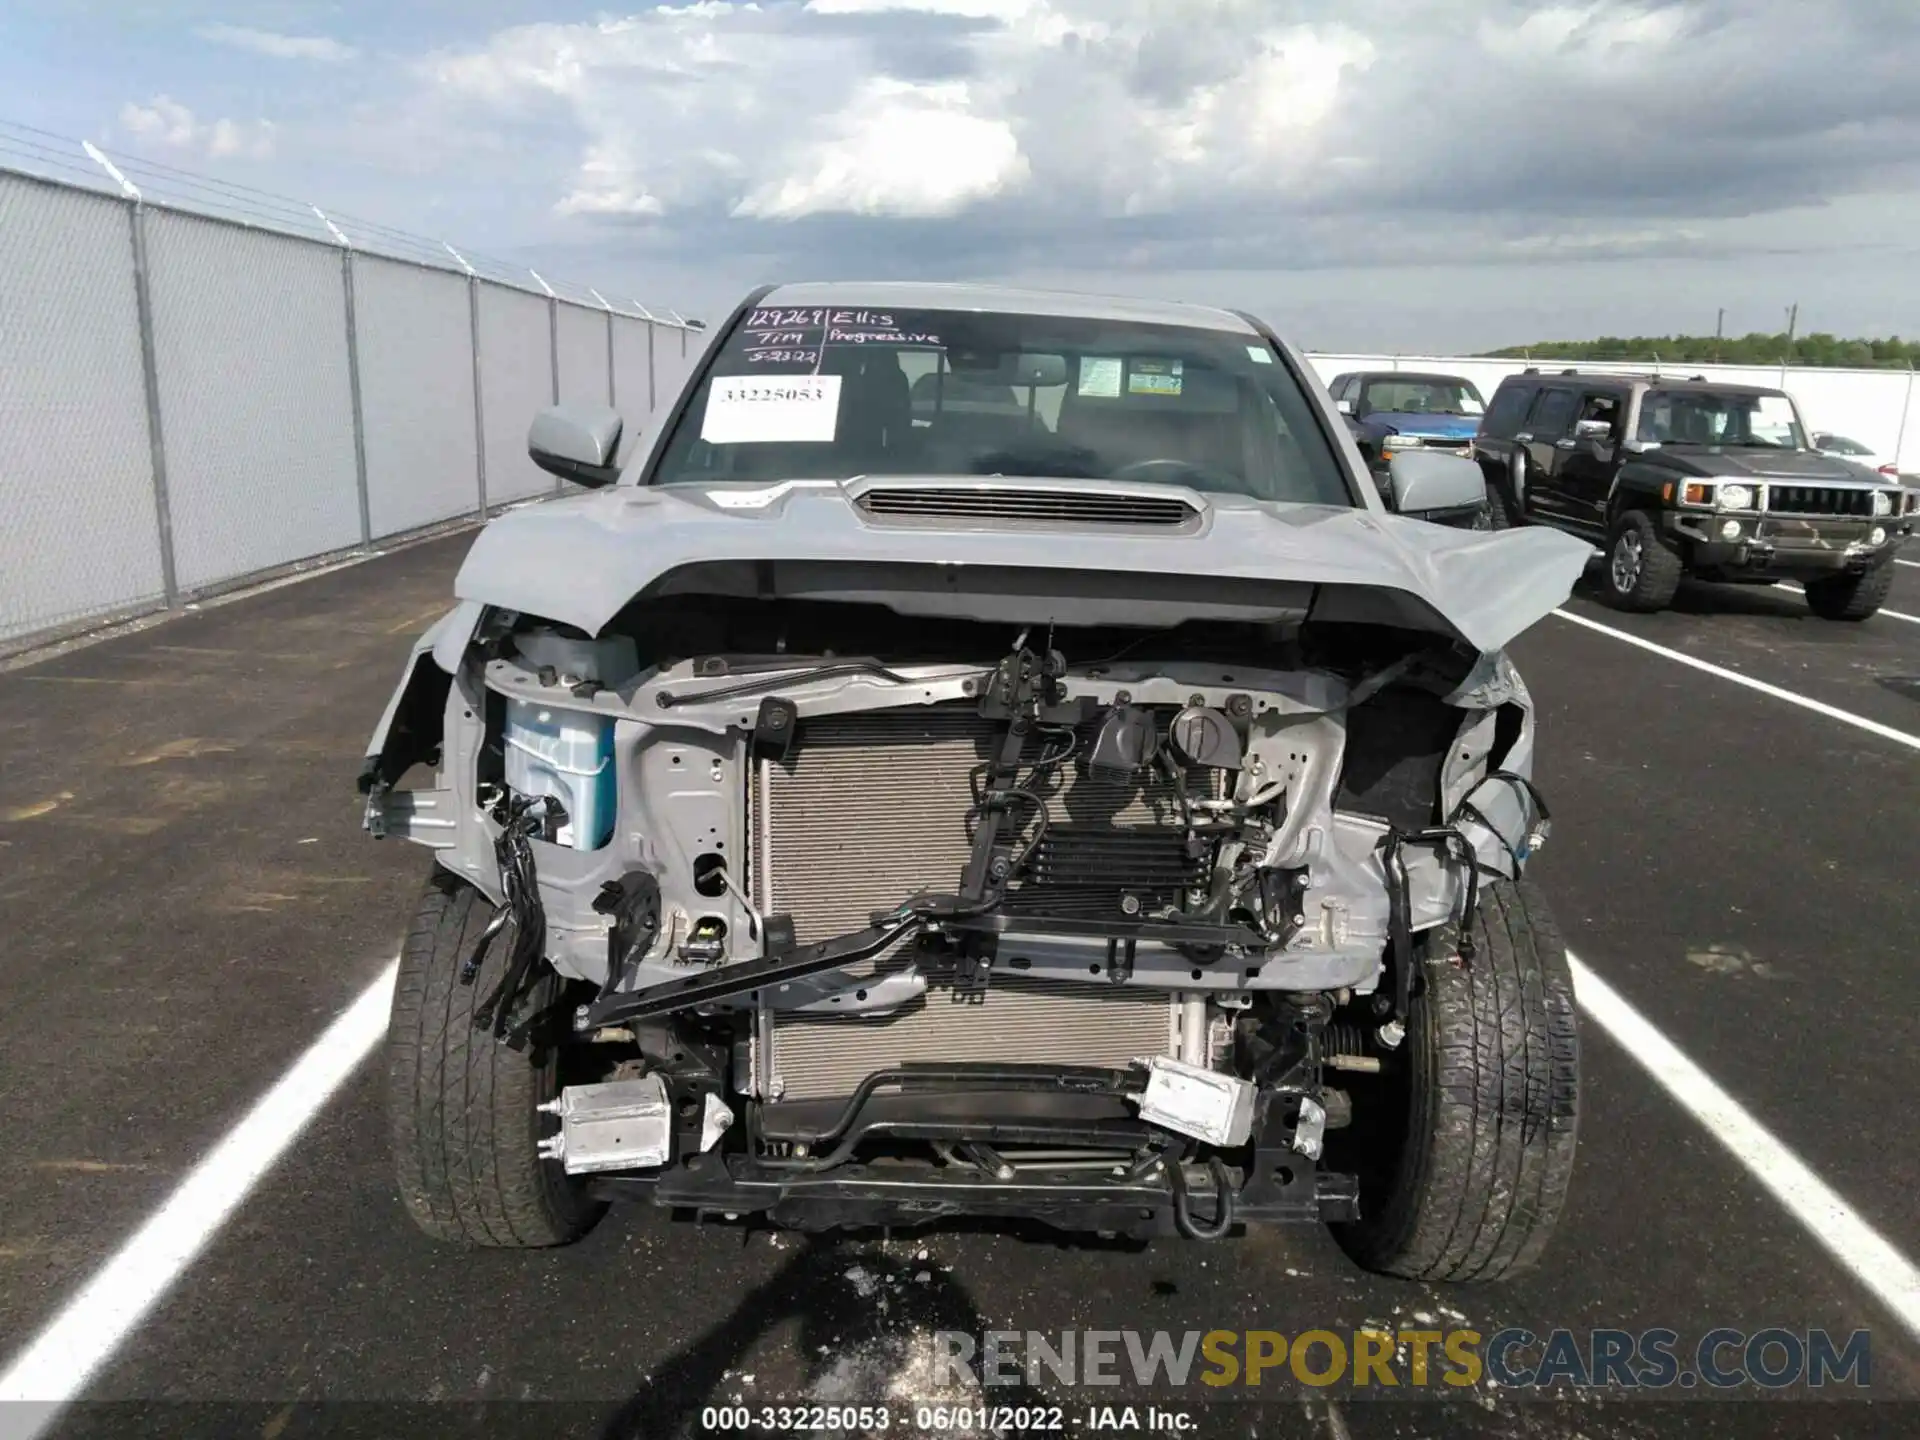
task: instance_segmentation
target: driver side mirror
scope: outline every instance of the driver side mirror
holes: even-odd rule
[[[1608,440],[1612,432],[1611,422],[1600,419],[1582,419],[1576,422],[1574,435],[1577,440]]]
[[[623,426],[622,416],[607,407],[573,407],[551,406],[538,411],[529,429],[528,456],[543,470],[589,489],[613,484],[620,473],[615,458]]]
[[[1389,496],[1393,509],[1398,513],[1439,523],[1470,523],[1486,502],[1486,482],[1477,462],[1460,456],[1417,450],[1396,452],[1389,463]]]
[[[1351,399],[1343,399],[1336,400],[1336,408],[1341,415],[1351,416],[1354,412],[1354,405]]]

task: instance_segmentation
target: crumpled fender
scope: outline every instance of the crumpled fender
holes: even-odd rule
[[[681,567],[712,562],[802,562],[859,566],[877,562],[951,568],[963,578],[967,567],[1182,577],[1200,586],[1220,578],[1320,586],[1316,617],[1401,624],[1451,635],[1483,653],[1496,651],[1566,600],[1593,551],[1588,543],[1547,527],[1476,533],[1366,509],[1276,504],[1169,488],[1206,513],[1200,533],[1172,535],[1143,530],[1061,533],[985,527],[911,527],[871,523],[852,503],[861,483],[790,481],[772,485],[614,487],[502,515],[480,532],[455,581],[456,594],[464,601],[502,607],[598,633],[633,598]]]
[[[462,601],[449,610],[415,641],[396,686],[367,745],[358,788],[366,794],[378,779],[390,784],[439,743],[444,706],[452,675],[456,672],[485,607],[478,602]]]

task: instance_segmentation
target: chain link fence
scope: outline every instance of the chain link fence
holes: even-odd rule
[[[558,488],[525,454],[532,414],[555,401],[614,405],[637,430],[674,396],[704,341],[698,322],[555,282],[387,229],[158,166],[118,168],[90,148],[91,166],[19,132],[0,134],[0,654],[423,531],[471,520]]]

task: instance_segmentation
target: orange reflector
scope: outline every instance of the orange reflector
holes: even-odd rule
[[[1663,502],[1671,502],[1673,491],[1673,484],[1669,482],[1663,486],[1662,495]]]

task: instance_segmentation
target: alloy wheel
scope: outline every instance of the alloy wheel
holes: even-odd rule
[[[1630,594],[1637,585],[1644,566],[1644,555],[1640,536],[1632,531],[1626,531],[1616,537],[1610,561],[1610,577],[1616,591],[1623,595]]]

